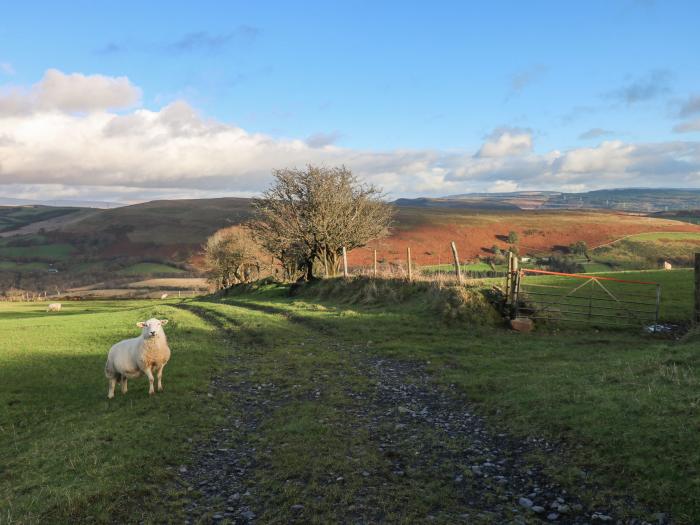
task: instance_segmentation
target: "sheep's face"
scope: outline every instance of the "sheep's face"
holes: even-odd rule
[[[162,320],[151,318],[149,320],[137,323],[138,327],[142,328],[142,335],[144,339],[148,339],[159,335],[163,333],[162,325],[163,326],[169,322],[166,319]]]

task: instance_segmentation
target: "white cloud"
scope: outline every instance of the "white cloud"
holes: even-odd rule
[[[608,141],[594,147],[534,154],[532,131],[514,128],[499,128],[490,135],[475,155],[473,151],[407,150],[375,151],[344,148],[330,144],[312,148],[306,139],[278,138],[247,131],[234,125],[203,117],[188,104],[179,100],[158,110],[140,108],[121,112],[109,111],[107,107],[132,103],[137,89],[125,79],[56,73],[57,84],[80,84],[83,102],[45,78],[27,91],[7,91],[0,95],[0,109],[29,99],[29,110],[0,113],[0,193],[8,197],[24,195],[34,198],[78,198],[82,200],[142,201],[165,198],[256,194],[268,185],[271,169],[315,163],[330,165],[345,164],[364,180],[382,186],[392,197],[416,195],[442,195],[476,191],[511,191],[517,189],[589,189],[629,185],[639,186],[700,185],[700,142],[684,141],[645,144]],[[53,96],[38,96],[47,89]]]
[[[127,77],[111,77],[100,75],[66,74],[55,69],[48,69],[41,80],[28,89],[16,88],[6,88],[0,91],[0,115],[13,115],[40,112],[89,112],[129,108],[135,106],[141,98],[141,90],[130,83]]]
[[[500,157],[518,155],[532,151],[532,135],[531,131],[517,128],[511,128],[503,127],[495,130],[489,137],[477,154],[478,157]]]
[[[518,190],[518,183],[514,181],[510,180],[496,180],[493,184],[487,191],[491,193],[504,193],[513,192]]]
[[[607,141],[594,148],[582,148],[573,150],[566,153],[555,161],[558,171],[565,173],[619,173],[624,172],[631,163],[630,155],[634,152],[635,146],[625,144],[619,141]]]

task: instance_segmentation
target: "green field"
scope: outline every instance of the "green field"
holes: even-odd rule
[[[692,232],[655,232],[633,235],[619,240],[611,244],[591,250],[590,255],[594,262],[606,265],[618,270],[651,269],[659,268],[664,261],[669,261],[676,267],[691,267],[694,253],[700,251],[700,233]]]
[[[594,273],[595,276],[624,280],[657,283],[661,286],[661,296],[659,316],[661,321],[687,323],[691,319],[693,304],[693,271],[691,269],[610,272]],[[635,305],[637,309],[653,312],[656,299],[656,286],[613,282],[602,280],[602,284],[620,300],[636,301],[645,304]],[[524,293],[531,291],[565,295],[584,282],[582,280],[563,277],[527,275],[522,281]],[[590,296],[594,307],[599,306],[607,308],[615,306],[601,300],[611,298],[602,288],[596,285],[587,285],[574,295],[586,298]],[[570,305],[570,311],[582,303],[574,299],[564,302]],[[647,324],[652,324],[655,314],[650,313],[642,317],[648,320]],[[547,297],[541,300],[557,301],[556,297]],[[619,309],[619,313],[624,313],[624,309]],[[588,301],[584,301],[584,306],[588,305]]]
[[[166,467],[178,461],[188,448],[186,437],[195,437],[213,424],[206,418],[215,416],[206,395],[212,370],[219,367],[220,340],[210,327],[191,314],[163,304],[124,302],[67,303],[59,314],[47,314],[43,303],[16,304],[0,303],[0,461],[0,523],[62,523],[71,521],[136,522],[141,511],[133,503],[142,502],[158,482],[167,478]],[[149,398],[144,381],[134,381],[127,396],[119,396],[107,403],[106,382],[102,372],[107,352],[112,344],[122,339],[139,335],[135,323],[152,316],[165,317],[172,322],[167,326],[176,365],[164,371],[165,393]]]
[[[23,272],[28,271],[45,271],[49,268],[48,263],[35,262],[27,263],[18,263],[11,261],[0,261],[0,271],[4,270],[7,271],[19,271]]]
[[[651,232],[634,235],[626,238],[633,241],[661,241],[665,240],[678,241],[691,241],[700,242],[700,233],[696,232]]]
[[[495,269],[491,267],[488,263],[482,262],[477,263],[461,264],[460,268],[462,272],[494,272],[492,271],[502,272],[507,271],[507,266],[503,265],[495,265]],[[431,265],[421,266],[419,270],[428,275],[439,273],[454,273],[454,264],[441,264],[439,265]]]
[[[182,269],[159,263],[138,263],[122,269],[117,272],[120,275],[130,276],[160,274],[179,274],[186,273]]]
[[[0,246],[0,258],[17,258],[35,260],[58,261],[67,259],[74,250],[73,245],[62,243],[56,243],[52,244],[48,244],[29,246]]]
[[[669,511],[677,524],[700,522],[700,450],[696,444],[700,425],[700,358],[694,338],[680,342],[644,335],[641,330],[545,329],[523,336],[491,323],[483,308],[462,302],[464,316],[452,315],[459,303],[422,283],[364,281],[328,280],[288,297],[288,286],[276,285],[248,288],[224,298],[198,299],[181,303],[204,318],[174,306],[176,302],[131,301],[71,303],[59,314],[47,315],[42,304],[0,303],[0,510],[0,521],[18,523],[109,522],[178,522],[184,496],[171,489],[179,465],[189,464],[189,439],[196,441],[214,427],[226,424],[219,419],[228,394],[207,395],[212,374],[223,372],[237,382],[274,387],[275,400],[255,414],[248,413],[249,393],[232,391],[231,409],[238,418],[254,417],[257,422],[248,446],[257,451],[257,464],[252,480],[259,523],[336,523],[351,514],[359,521],[372,521],[376,508],[387,522],[418,523],[430,512],[440,524],[468,509],[450,475],[439,479],[419,469],[400,479],[391,476],[371,422],[362,418],[378,384],[367,374],[371,360],[388,359],[427,367],[434,383],[464,393],[496,431],[518,436],[542,436],[561,444],[561,453],[532,459],[583,500],[605,508],[632,496],[653,510]],[[148,398],[144,379],[130,383],[130,392],[108,403],[102,368],[110,344],[136,334],[135,322],[151,316],[167,317],[173,357],[164,377],[165,393]],[[690,272],[643,273],[645,280],[664,280],[670,301],[682,305],[670,315],[685,316],[689,302],[675,294],[689,283]],[[439,434],[421,436],[436,442],[412,443],[429,464],[441,465],[447,473],[470,468],[436,455]],[[371,506],[348,508],[356,500],[369,501]],[[329,484],[328,477],[344,479],[343,484]],[[301,511],[290,510],[296,503],[304,503]]]

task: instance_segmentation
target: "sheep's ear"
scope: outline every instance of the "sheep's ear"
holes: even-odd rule
[[[142,328],[147,324],[144,322],[137,322],[136,325],[137,327]]]
[[[166,325],[169,321],[166,319],[162,319],[164,320],[160,320],[161,325]]]

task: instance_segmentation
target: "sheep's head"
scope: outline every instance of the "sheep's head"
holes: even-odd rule
[[[160,320],[158,319],[152,318],[148,320],[136,323],[138,327],[142,328],[142,336],[146,339],[150,338],[155,337],[163,333],[162,326],[168,323],[167,319]]]

